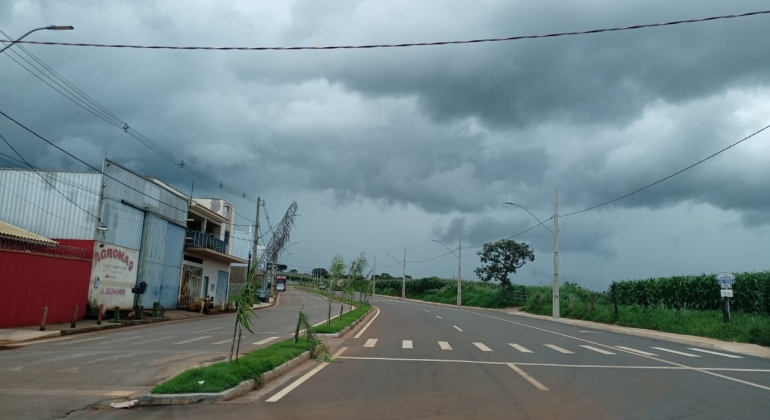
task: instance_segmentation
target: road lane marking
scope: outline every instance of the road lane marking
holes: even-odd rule
[[[457,326],[455,325],[453,325],[454,328],[461,332],[463,332],[463,330]]]
[[[544,346],[548,347],[561,353],[566,354],[574,354],[574,353],[570,351],[557,346],[552,344],[544,344]]]
[[[175,336],[167,336],[165,337],[157,338],[134,343],[130,343],[133,345],[140,345],[152,342],[169,339],[177,337]]]
[[[52,358],[39,360],[32,363],[33,364],[42,364],[51,362],[55,362],[72,359],[91,356],[98,354],[100,352],[87,352],[85,353],[81,353],[66,355],[62,355]]]
[[[85,342],[95,341],[98,340],[102,340],[108,338],[107,336],[100,336],[102,337],[97,337],[66,342],[54,344],[55,345],[60,346],[62,345],[77,344]]]
[[[79,371],[79,367],[75,366],[76,367],[72,367],[63,369],[56,371],[59,373],[76,373]]]
[[[83,365],[100,362],[101,361],[132,357],[138,354],[139,353],[127,353],[123,354],[115,355],[97,359],[89,360],[82,363],[82,365]]]
[[[449,344],[448,342],[443,341],[439,341],[438,343],[441,349],[444,350],[452,350],[452,348]]]
[[[486,352],[490,352],[493,350],[491,349],[482,343],[478,342],[473,342],[474,345],[482,351]]]
[[[276,336],[272,336],[256,342],[252,343],[252,345],[261,345],[266,344],[270,342],[280,338],[281,337]]]
[[[402,343],[402,349],[413,349],[413,344],[412,340],[403,340]]]
[[[368,339],[364,345],[363,347],[375,347],[376,343],[377,343],[378,339]]]
[[[423,310],[428,313],[429,313],[429,311],[425,309]]]
[[[227,338],[229,339],[218,341],[211,344],[216,345],[228,343],[232,342],[233,338]]]
[[[373,322],[376,319],[380,312],[380,308],[377,308],[377,311],[373,318],[354,336],[355,339],[359,338],[368,328]]]
[[[510,346],[514,348],[523,353],[533,353],[530,350],[520,345],[512,343],[508,343],[509,345]]]
[[[616,348],[627,351],[647,356],[657,356],[656,354],[639,350],[628,347],[622,346],[615,346]]]
[[[318,366],[298,379],[294,382],[282,390],[265,401],[267,402],[276,402],[278,401],[317,373],[329,364],[329,362],[323,362]],[[340,357],[343,352],[348,348],[343,346],[336,354],[332,356],[332,360]]]
[[[442,319],[442,317],[437,315],[436,316],[437,318]]]
[[[4,368],[0,368],[0,371],[13,371],[18,372],[22,370],[23,366],[20,365],[20,366]]]
[[[205,339],[211,338],[211,336],[200,336],[202,337],[198,337],[191,339],[179,342],[173,343],[171,344],[176,345],[186,344],[188,343],[197,341]]]
[[[138,339],[143,337],[141,336],[133,336],[129,337],[123,338],[120,339],[102,343],[101,344],[109,345],[115,343],[124,341],[128,341]]]
[[[692,354],[668,349],[660,347],[651,347],[654,349],[671,353],[682,355],[688,357],[699,358],[700,356]]]
[[[540,390],[544,391],[548,391],[549,389],[533,378],[525,372],[512,363],[508,363],[507,365],[521,376],[528,381],[533,385]]]
[[[180,353],[182,354],[177,354],[154,360],[144,364],[144,366],[153,366],[151,367],[158,366],[170,362],[192,357],[196,354],[190,354]]]
[[[744,357],[734,355],[716,352],[697,348],[687,348],[690,350],[716,355],[717,355],[730,358],[742,358]]]
[[[597,352],[602,354],[611,355],[615,355],[616,353],[597,348],[592,346],[586,345],[580,345],[580,347]]]
[[[636,355],[667,364],[681,367],[713,376],[761,389],[770,391],[770,387],[724,375],[709,371],[702,368],[693,367],[668,360],[650,356],[645,356],[637,353]],[[612,348],[611,346],[566,334],[560,333],[543,328],[535,327],[535,326],[514,321],[508,319],[500,318],[467,310],[457,309],[464,312],[502,321],[525,327],[576,340],[596,345],[601,347]],[[630,352],[627,354],[636,354]]]
[[[223,326],[219,326],[221,327],[217,327],[203,330],[193,332],[192,334],[195,334],[204,332],[211,331],[223,328]]]

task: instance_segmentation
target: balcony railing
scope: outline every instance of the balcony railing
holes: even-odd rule
[[[205,248],[217,251],[221,253],[226,253],[226,245],[225,241],[220,240],[209,234],[199,231],[187,230],[185,242],[185,246],[189,246]]]

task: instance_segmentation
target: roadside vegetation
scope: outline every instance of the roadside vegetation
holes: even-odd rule
[[[368,305],[343,313],[341,318],[338,316],[332,319],[328,325],[324,324],[314,327],[313,326],[313,331],[318,334],[333,334],[341,331],[348,326],[352,324],[367,313],[372,308]]]
[[[217,393],[236,386],[241,382],[252,379],[260,380],[261,375],[300,355],[309,349],[309,343],[307,337],[302,337],[295,343],[293,338],[272,345],[249,353],[232,363],[224,361],[207,366],[188,370],[173,378],[157,386],[151,390],[151,394],[204,393]]]

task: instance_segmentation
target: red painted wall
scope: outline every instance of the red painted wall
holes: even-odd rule
[[[74,307],[78,305],[78,319],[84,319],[92,264],[90,259],[74,258],[4,250],[0,249],[0,289],[2,293],[0,300],[0,328],[8,328],[39,325],[44,307],[48,307],[47,324],[70,323]],[[58,240],[61,245],[74,246],[91,250],[87,255],[92,259],[93,241]]]

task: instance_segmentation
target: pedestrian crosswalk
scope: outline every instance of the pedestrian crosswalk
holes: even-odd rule
[[[640,349],[626,346],[610,346],[597,344],[593,345],[579,344],[569,346],[565,345],[559,346],[548,343],[542,343],[542,350],[532,346],[526,347],[518,343],[506,343],[507,347],[500,348],[499,351],[515,349],[516,353],[525,354],[546,353],[567,355],[582,357],[588,354],[594,354],[608,356],[615,356],[619,354],[626,354],[651,357],[660,357],[659,352],[665,352],[670,354],[692,358],[700,358],[700,355],[662,347],[651,347],[649,348],[659,351],[655,353]],[[447,341],[437,341],[440,350],[450,351],[462,345],[475,351],[488,352],[495,352],[494,346],[481,342],[451,343]],[[363,343],[362,348],[393,348],[392,340],[385,340],[385,345],[378,338],[370,338]],[[743,356],[690,347],[688,351],[733,359],[741,359]],[[423,348],[425,343],[421,341],[409,340],[401,340],[401,349],[413,350]],[[436,346],[435,342],[430,346]]]

